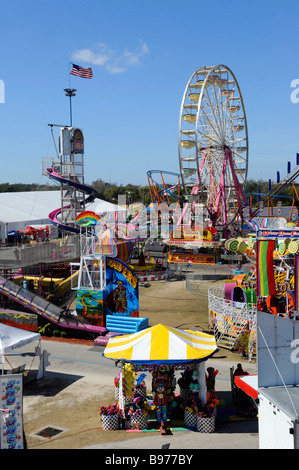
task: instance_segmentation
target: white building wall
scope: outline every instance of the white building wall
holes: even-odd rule
[[[290,429],[293,429],[293,424],[289,416],[277,406],[269,401],[270,400],[259,392],[259,409],[258,414],[259,418],[258,422],[259,428],[259,449],[294,449],[294,435],[290,433]]]
[[[5,241],[6,235],[6,226],[5,222],[0,222],[0,238],[2,243],[6,242]]]

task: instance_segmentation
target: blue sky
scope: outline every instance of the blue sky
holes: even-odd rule
[[[69,102],[62,89],[70,86],[77,89],[77,95],[73,99],[73,124],[83,129],[85,140],[85,182],[90,183],[98,178],[120,184],[147,184],[146,171],[156,169],[178,172],[178,133],[180,106],[186,84],[195,70],[203,66],[225,64],[235,73],[242,92],[248,121],[249,143],[249,178],[276,179],[276,170],[285,176],[288,160],[294,168],[299,146],[299,103],[291,103],[291,80],[299,79],[298,28],[299,5],[296,0],[276,1],[215,0],[211,2],[199,0],[189,2],[174,0],[115,0],[111,2],[99,0],[11,0],[2,7],[0,22],[0,78],[5,86],[5,102],[0,104],[1,160],[0,182],[48,183],[48,179],[42,175],[42,157],[56,155],[48,123],[69,124]],[[70,60],[84,67],[92,66],[94,77],[90,81],[69,75]]]

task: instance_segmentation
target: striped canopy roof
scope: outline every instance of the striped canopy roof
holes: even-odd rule
[[[104,357],[116,360],[122,360],[136,364],[150,364],[173,363],[199,362],[206,359],[214,354],[218,350],[214,336],[195,330],[182,330],[159,324],[136,333],[120,336],[111,337],[103,353]]]
[[[117,248],[117,243],[115,238],[113,235],[112,231],[108,228],[103,234],[98,243],[98,247],[97,251],[99,251],[104,254],[114,257],[117,256],[118,249]]]
[[[97,252],[105,254],[112,257],[116,257],[126,263],[134,246],[134,242],[128,240],[124,240],[119,238],[113,234],[113,230],[107,229],[103,234],[98,244]]]

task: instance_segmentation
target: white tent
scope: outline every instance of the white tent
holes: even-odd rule
[[[40,340],[40,334],[17,328],[9,326],[5,324],[0,324],[0,353],[2,352],[4,355],[8,350],[13,349],[20,348],[32,342],[32,341],[36,341]]]
[[[38,345],[35,347],[35,351],[34,355],[39,357],[39,365],[37,371],[29,371],[25,373],[27,381],[33,380],[34,378],[39,379],[45,375],[46,365],[49,365],[48,358],[49,354],[45,350],[41,351],[40,342],[41,337],[39,333],[29,331],[13,327],[0,323],[0,362],[2,365],[2,375],[4,372],[4,366],[6,359],[5,358],[9,351],[21,348],[33,342],[38,341]],[[25,366],[19,366],[17,369],[13,368],[14,373],[21,369]],[[30,372],[31,377],[28,376]]]
[[[18,192],[0,193],[0,238],[4,241],[7,237],[7,232],[25,230],[27,225],[49,225],[50,223],[48,216],[52,211],[61,207],[61,190],[55,191],[34,191]],[[97,198],[91,203],[86,203],[86,209],[93,211],[99,215],[107,213],[111,213],[124,210],[124,208]]]

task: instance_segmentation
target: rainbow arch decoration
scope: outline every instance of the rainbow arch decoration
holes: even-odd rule
[[[76,224],[83,226],[93,226],[98,225],[101,221],[101,219],[99,215],[92,211],[82,211],[76,218]]]

